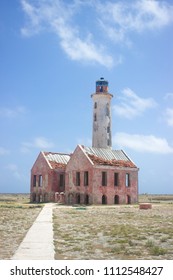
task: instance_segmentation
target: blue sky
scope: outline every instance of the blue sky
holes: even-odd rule
[[[91,145],[92,131],[92,100],[90,96],[95,90],[95,81],[102,76],[109,81],[109,90],[115,96],[112,100],[112,115],[113,149],[123,149],[130,156],[140,169],[139,178],[139,193],[173,193],[173,1],[138,0],[134,1],[74,0],[16,0],[10,1],[2,0],[0,4],[0,108],[0,126],[1,130],[0,145],[0,192],[29,192],[30,176],[30,170],[37,156],[41,150],[68,153],[73,151],[77,144]]]

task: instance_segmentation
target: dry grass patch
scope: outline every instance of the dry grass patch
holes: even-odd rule
[[[172,217],[173,209],[173,204],[155,204],[152,209],[146,210],[140,210],[135,206],[125,206],[121,205],[113,207],[105,206],[91,206],[86,208],[86,211],[78,210],[72,207],[57,207],[54,211],[54,234],[56,253],[55,258],[58,259],[173,259],[173,221]]]
[[[41,209],[41,206],[36,205],[29,203],[29,195],[21,194],[0,194],[0,259],[10,259],[16,250],[23,239],[28,229],[29,229],[39,213]]]

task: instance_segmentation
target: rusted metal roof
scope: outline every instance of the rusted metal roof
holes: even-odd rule
[[[123,150],[115,150],[99,148],[83,147],[85,151],[94,164],[99,165],[105,165],[121,167],[126,167],[135,168],[136,166],[130,159]]]
[[[100,148],[88,147],[84,147],[85,152],[91,155],[94,155],[100,158],[107,160],[123,160],[128,161],[130,160],[127,155],[122,151],[124,150],[115,150]]]
[[[123,150],[115,150],[99,148],[88,147],[82,146],[85,152],[93,163],[95,165],[106,165],[110,166],[123,167],[136,168],[136,166],[133,162],[126,154]],[[44,156],[52,169],[59,169],[57,168],[65,169],[67,164],[70,159],[70,155],[68,154],[57,153],[47,152],[43,152]]]
[[[44,155],[46,159],[50,164],[52,168],[65,168],[65,167],[68,162],[70,158],[70,155],[68,154],[55,153],[49,152],[44,152]]]

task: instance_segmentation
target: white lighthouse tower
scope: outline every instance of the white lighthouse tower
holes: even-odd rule
[[[111,122],[111,98],[114,96],[108,92],[108,82],[103,78],[99,78],[101,79],[96,81],[96,92],[93,94],[91,96],[93,100],[93,126],[92,143],[92,147],[99,148],[112,148],[112,143]]]

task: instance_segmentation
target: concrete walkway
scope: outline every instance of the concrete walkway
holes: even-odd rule
[[[19,246],[17,250],[11,259],[14,260],[53,260],[54,258],[53,232],[52,215],[52,210],[54,205],[53,203],[49,203],[44,206],[44,207],[27,233],[25,237]]]

